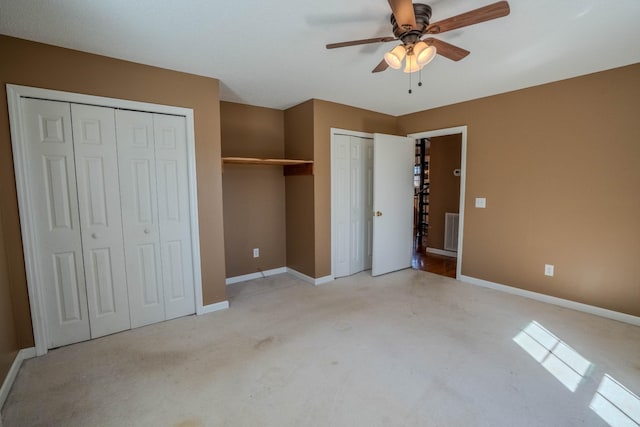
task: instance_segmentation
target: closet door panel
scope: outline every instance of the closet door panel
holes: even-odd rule
[[[350,171],[351,175],[350,184],[350,255],[350,275],[364,270],[364,235],[365,225],[364,210],[365,206],[364,202],[365,198],[364,191],[364,178],[366,170],[365,166],[364,143],[364,139],[357,137],[350,137]]]
[[[157,114],[153,115],[154,126],[158,205],[158,211],[162,264],[162,276],[166,318],[169,319],[195,313],[195,303],[189,203],[189,192],[187,163],[186,126],[185,117]]]
[[[160,321],[165,320],[164,291],[162,281],[159,228],[158,223],[156,167],[153,120],[153,114],[133,111],[116,110],[117,136],[123,230],[125,238],[125,256],[131,320],[132,327],[137,327]]]
[[[122,230],[115,122],[115,111],[111,108],[72,104],[73,130],[79,207],[88,304],[92,338],[99,337],[131,328],[129,313]]]
[[[372,268],[372,250],[373,216],[373,140],[369,139],[363,138],[364,173],[363,177],[364,181],[363,192],[364,190],[364,210],[363,214],[365,230],[364,231],[364,269],[368,270]]]
[[[70,107],[69,103],[31,99],[25,99],[23,103],[29,172],[29,197],[33,212],[35,233],[37,237],[38,279],[42,286],[49,349],[55,347],[90,339],[90,327],[88,313],[79,216],[78,212],[74,153]]]
[[[332,159],[331,163],[332,171],[332,217],[333,227],[335,231],[335,239],[332,244],[333,258],[333,273],[334,277],[342,277],[350,275],[350,240],[351,236],[350,225],[350,180],[351,176],[350,165],[350,137],[345,135],[336,135],[332,142]]]

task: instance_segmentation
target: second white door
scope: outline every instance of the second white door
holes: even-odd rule
[[[373,202],[375,214],[373,226],[373,248],[372,275],[375,276],[410,267],[412,255],[413,223],[413,183],[414,149],[415,141],[409,138],[382,134],[374,134],[374,155]]]

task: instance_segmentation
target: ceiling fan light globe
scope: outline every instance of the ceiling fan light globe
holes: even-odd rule
[[[422,67],[426,65],[432,61],[435,57],[437,53],[435,46],[427,46],[425,42],[421,42],[416,45],[422,43],[427,47],[420,50],[416,55],[416,60],[418,64]],[[415,47],[414,50],[415,53]]]
[[[402,67],[402,62],[406,54],[406,50],[403,45],[399,45],[390,51],[384,54],[384,59],[387,64],[390,67],[394,69],[398,69]]]
[[[413,55],[408,55],[406,59],[405,64],[404,72],[407,73],[411,73],[419,71],[422,67],[417,62],[416,55],[411,54]]]

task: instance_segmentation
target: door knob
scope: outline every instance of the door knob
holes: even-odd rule
[[[144,232],[145,234],[149,234],[151,232],[150,229],[146,228],[145,227]]]
[[[91,236],[93,239],[97,239],[98,238],[98,234],[96,233],[92,233]]]
[[[382,216],[382,212],[378,211],[376,211],[375,214],[375,216]]]

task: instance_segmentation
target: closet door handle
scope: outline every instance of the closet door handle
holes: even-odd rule
[[[91,236],[93,239],[97,239],[99,237],[97,233],[92,233]]]
[[[150,234],[151,230],[147,228],[145,228],[144,231],[145,234]]]

